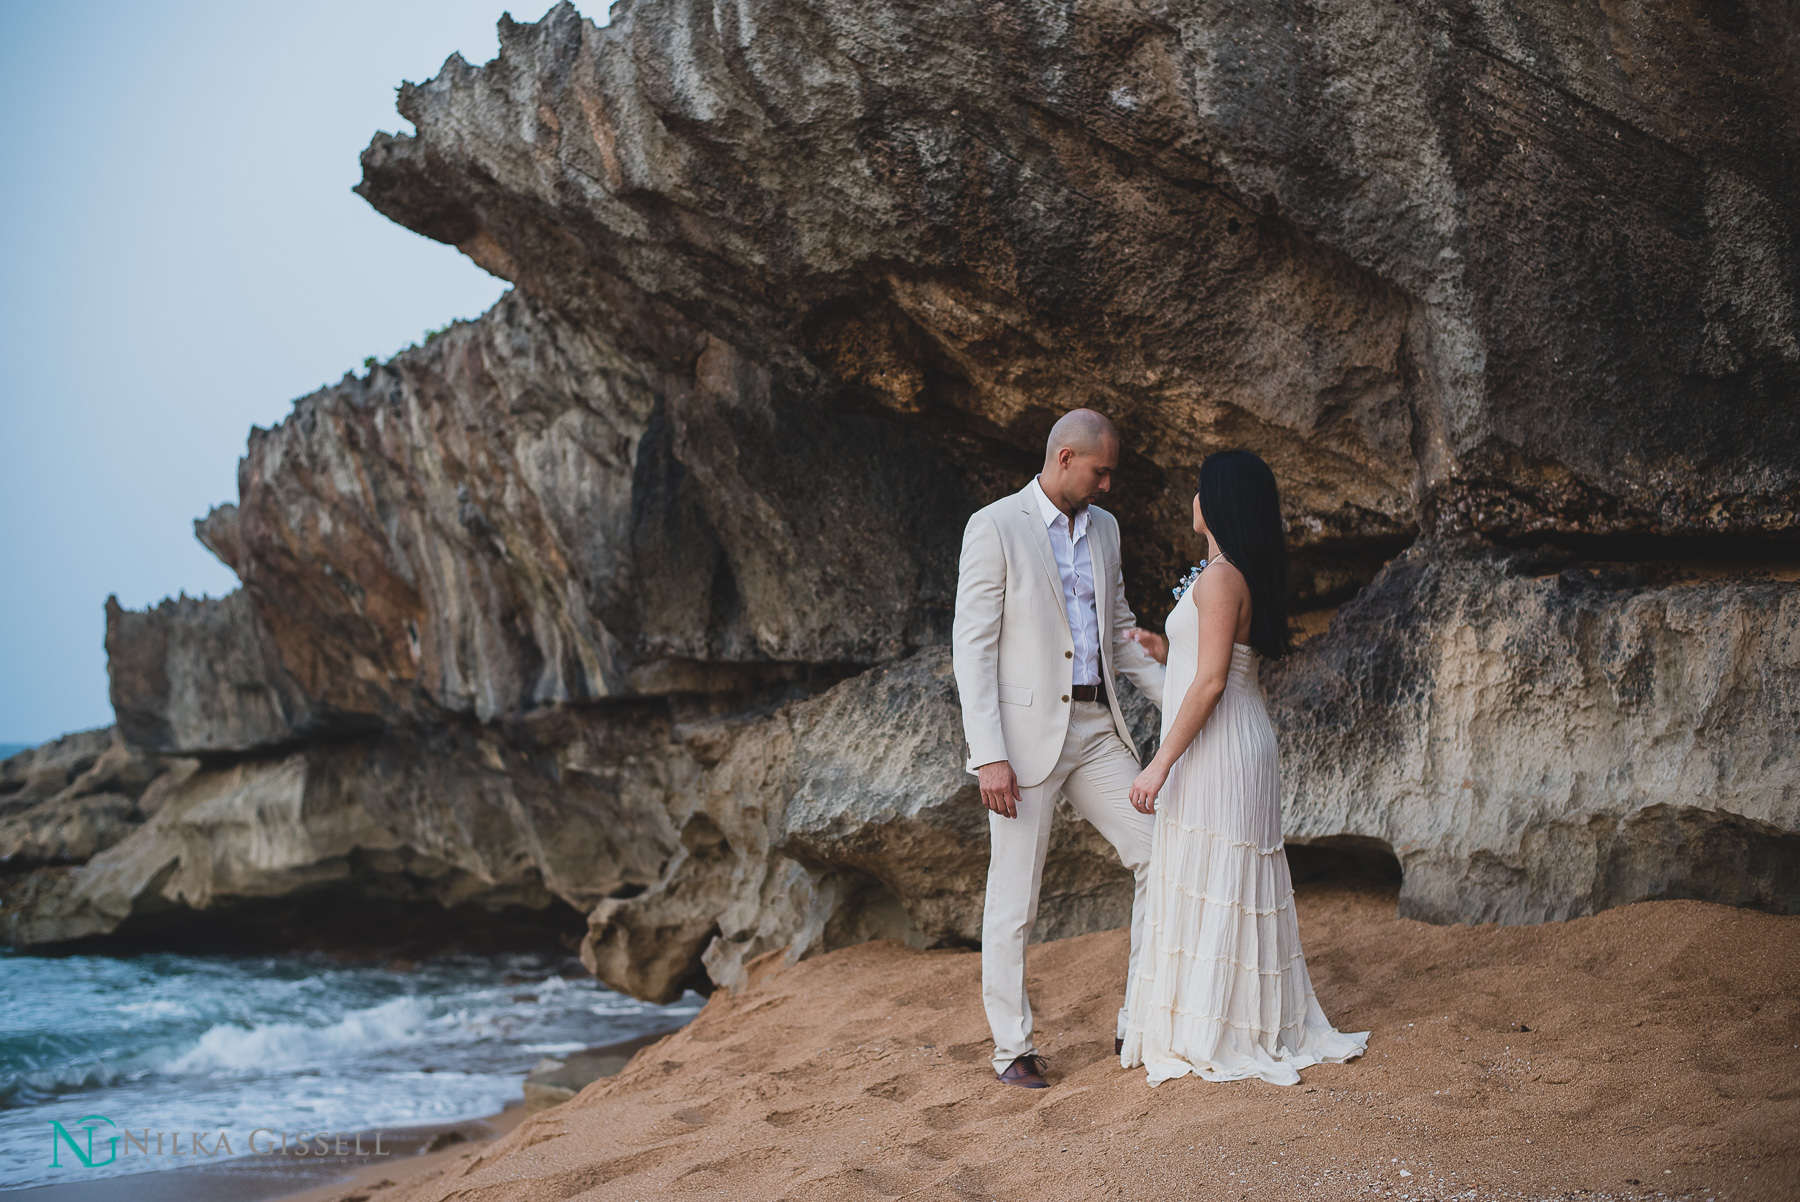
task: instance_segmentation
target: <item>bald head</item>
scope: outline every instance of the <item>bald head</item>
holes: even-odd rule
[[[1118,444],[1118,437],[1112,423],[1102,414],[1088,408],[1078,408],[1067,413],[1054,424],[1047,439],[1046,465],[1057,459],[1059,450],[1066,448],[1086,456],[1103,454],[1110,447],[1116,451]]]
[[[1084,408],[1071,411],[1056,422],[1047,441],[1046,456],[1039,478],[1040,486],[1055,506],[1072,516],[1108,491],[1119,454],[1119,439],[1110,421],[1098,412]]]

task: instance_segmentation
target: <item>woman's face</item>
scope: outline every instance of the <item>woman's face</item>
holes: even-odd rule
[[[1204,519],[1198,494],[1197,492],[1193,499],[1192,509],[1193,513],[1193,528],[1196,533],[1203,537],[1207,536],[1207,529]]]

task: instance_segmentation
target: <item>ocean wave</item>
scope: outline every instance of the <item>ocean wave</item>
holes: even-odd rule
[[[0,1104],[39,1100],[64,1092],[87,1088],[103,1088],[133,1076],[131,1072],[116,1065],[103,1062],[88,1062],[62,1065],[38,1070],[0,1072]]]
[[[196,1011],[187,1003],[163,999],[149,1001],[120,1003],[115,1006],[116,1012],[124,1016],[164,1019],[192,1018]]]
[[[0,1058],[0,1109],[41,1103],[63,1095],[86,1090],[104,1090],[139,1081],[154,1074],[175,1049],[167,1045],[151,1045],[129,1052],[113,1049],[86,1052],[53,1063],[44,1060]]]
[[[431,1017],[429,1003],[419,998],[404,995],[367,1009],[350,1012],[333,1024],[315,1027],[289,1021],[253,1025],[217,1024],[205,1032],[193,1046],[162,1067],[172,1073],[287,1071],[342,1059],[350,1055],[414,1043],[425,1037]]]

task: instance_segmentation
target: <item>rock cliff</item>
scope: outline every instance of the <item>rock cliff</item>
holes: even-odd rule
[[[1402,870],[1402,908],[1432,920],[1544,921],[1651,896],[1696,896],[1793,912],[1800,820],[1800,308],[1800,98],[1793,92],[1800,19],[1777,3],[1620,9],[1528,3],[865,5],[758,0],[734,6],[621,2],[600,27],[565,4],[530,26],[502,19],[500,57],[400,89],[412,135],[376,135],[358,191],[380,211],[516,285],[489,313],[300,401],[281,426],[252,432],[236,498],[195,525],[244,586],[228,598],[107,612],[114,709],[130,747],[189,765],[155,813],[79,867],[45,870],[7,897],[6,936],[31,947],[310,896],[585,922],[582,956],[605,981],[648,998],[740,977],[746,958],[889,935],[926,945],[976,937],[984,854],[945,647],[962,519],[1030,476],[1053,418],[1080,403],[1111,413],[1126,441],[1117,493],[1129,596],[1151,626],[1194,551],[1187,517],[1194,465],[1213,448],[1252,446],[1280,476],[1310,640],[1264,675],[1283,737],[1290,837],[1302,868],[1358,861]],[[1056,831],[1040,936],[1122,922],[1124,881],[1093,832],[1065,819]]]
[[[1697,898],[1800,914],[1800,571],[1793,565],[1752,571],[1705,562],[1605,563],[1553,551],[1510,552],[1462,535],[1416,543],[1335,616],[1330,629],[1268,675],[1283,747],[1287,839],[1356,851],[1375,839],[1393,849],[1402,865],[1401,913],[1434,921],[1538,922],[1587,914],[1629,898]]]
[[[78,864],[129,835],[148,813],[154,812],[166,787],[187,768],[179,761],[169,766],[127,745],[112,728],[74,733],[0,761],[0,873],[10,874],[40,866]]]

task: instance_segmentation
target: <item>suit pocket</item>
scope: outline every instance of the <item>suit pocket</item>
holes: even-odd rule
[[[998,683],[998,697],[1000,702],[1021,706],[1031,706],[1033,690],[1028,687]]]

